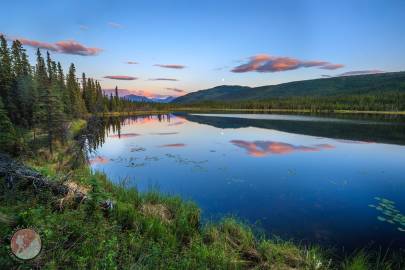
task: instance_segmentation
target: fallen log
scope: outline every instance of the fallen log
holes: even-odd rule
[[[74,194],[75,198],[81,201],[85,200],[87,198],[85,194],[77,190],[74,190],[63,184],[64,181],[59,182],[53,181],[44,176],[40,173],[26,166],[20,162],[9,157],[8,155],[0,153],[0,177],[4,177],[5,179],[6,186],[8,189],[12,189],[17,186],[21,187],[25,187],[32,186],[36,190],[50,190],[56,196],[66,197],[69,194]]]
[[[87,196],[87,192],[91,189],[79,185],[69,180],[70,176],[68,173],[61,181],[57,182],[50,179],[33,169],[26,166],[22,163],[20,161],[14,160],[8,155],[0,153],[0,176],[5,178],[6,187],[10,190],[18,186],[20,188],[27,188],[31,186],[37,191],[46,190],[50,190],[55,196],[59,197],[57,207],[61,211],[63,208],[63,203],[70,199],[77,203],[82,203],[85,201],[91,199]],[[104,200],[106,201],[99,202],[99,206],[103,211],[108,212],[113,210],[114,202],[110,199]]]

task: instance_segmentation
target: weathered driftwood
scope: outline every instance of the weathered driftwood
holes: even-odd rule
[[[68,180],[70,175],[66,175],[65,178],[58,182],[49,179],[38,172],[26,166],[20,162],[12,159],[8,155],[0,153],[0,177],[5,177],[6,186],[8,189],[12,189],[17,186],[21,188],[32,186],[34,189],[39,191],[44,190],[50,190],[55,196],[60,197],[58,205],[58,209],[63,209],[63,204],[66,200],[73,199],[76,203],[81,203],[90,198],[86,195],[90,188],[80,186],[75,183]],[[113,201],[109,199],[99,203],[101,208],[105,211],[111,211],[113,208]]]
[[[17,186],[22,187],[26,187],[31,186],[38,190],[51,190],[54,195],[64,197],[69,193],[73,193],[75,198],[81,201],[86,200],[86,195],[81,192],[76,190],[72,190],[67,186],[61,183],[56,182],[49,179],[38,172],[26,166],[20,162],[12,159],[8,155],[0,153],[0,177],[5,177],[6,186],[8,189],[12,189]]]

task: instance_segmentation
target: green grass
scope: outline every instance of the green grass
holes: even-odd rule
[[[58,210],[60,203],[57,197],[45,190],[38,192],[33,188],[19,187],[11,191],[4,188],[3,180],[1,180],[0,214],[15,220],[16,224],[1,223],[2,238],[11,233],[14,225],[37,227],[45,246],[41,256],[33,262],[23,264],[22,270],[36,265],[48,269],[243,269],[247,268],[270,269],[276,267],[305,267],[301,269],[328,269],[326,268],[313,268],[312,259],[305,258],[305,251],[292,243],[288,244],[256,239],[251,229],[247,226],[231,218],[227,218],[217,224],[201,225],[199,208],[191,202],[184,202],[180,198],[164,196],[156,192],[141,194],[135,189],[111,184],[103,174],[92,174],[83,168],[74,173],[73,178],[83,185],[90,187],[89,200],[82,204],[66,201],[63,205],[63,210]],[[0,265],[5,269],[16,267],[17,263],[8,256],[9,251],[7,245],[0,248]],[[102,211],[98,203],[108,198],[114,200],[114,209],[109,212]],[[45,166],[42,171],[57,180],[57,174]],[[151,207],[156,211],[146,211],[145,206]],[[322,256],[317,254],[317,258],[323,262]],[[167,214],[161,214],[165,210]]]
[[[349,270],[357,269],[396,270],[404,266],[403,257],[395,260],[386,255],[374,256],[362,251],[341,261],[320,248],[303,246],[293,242],[266,238],[253,231],[252,227],[233,218],[228,217],[218,222],[203,224],[200,219],[200,209],[192,202],[184,201],[177,197],[163,195],[156,191],[141,193],[136,189],[128,187],[125,181],[114,185],[103,173],[92,173],[87,165],[72,170],[69,166],[69,147],[75,144],[71,141],[64,146],[58,145],[53,156],[41,150],[39,154],[25,162],[53,180],[60,182],[68,172],[70,176],[69,182],[74,182],[87,192],[88,201],[80,203],[69,197],[63,199],[47,190],[39,190],[32,186],[17,186],[11,190],[6,188],[4,180],[0,178],[0,237],[5,244],[0,245],[0,269],[29,269],[37,267],[44,269],[309,269],[340,269]],[[38,229],[44,246],[41,255],[31,262],[18,262],[10,257],[10,252],[7,238],[16,226],[31,226]],[[99,204],[107,199],[113,200],[114,206],[112,210],[104,211]],[[83,124],[72,124],[72,129]]]
[[[87,123],[85,120],[82,119],[78,119],[71,122],[70,131],[74,137],[76,135],[84,128],[86,128],[85,127]]]

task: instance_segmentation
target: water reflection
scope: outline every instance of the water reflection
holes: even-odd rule
[[[91,120],[87,131],[82,134],[83,147],[89,155],[92,168],[104,172],[114,181],[118,182],[123,179],[130,179],[130,184],[143,191],[157,186],[161,192],[173,194],[195,201],[202,209],[203,218],[212,219],[231,214],[254,223],[258,221],[260,225],[266,232],[286,238],[300,239],[305,243],[327,244],[338,247],[344,246],[347,250],[373,245],[396,247],[405,245],[404,226],[399,226],[403,219],[398,214],[405,211],[405,165],[405,132],[403,123],[380,124],[365,120],[360,124],[350,121],[305,121],[278,116],[273,119],[248,119],[249,115],[244,118],[181,114],[171,115],[137,116],[122,118],[104,118]],[[375,196],[396,201],[396,209],[390,203],[371,210],[368,206]],[[376,213],[380,208],[391,216]],[[127,134],[140,134],[141,136],[124,137]],[[385,219],[384,223],[376,219],[377,215]]]
[[[140,134],[132,133],[128,133],[124,134],[120,134],[110,135],[107,137],[114,138],[118,138],[122,139],[136,137],[136,136],[140,136]]]
[[[110,160],[108,158],[101,156],[97,156],[89,159],[89,163],[92,165],[99,164],[105,164],[109,162]]]
[[[160,132],[156,133],[149,133],[152,135],[174,135],[179,133],[177,132]]]
[[[168,126],[176,126],[185,124],[185,121],[176,121],[178,122],[170,123],[169,122]]]
[[[185,147],[186,145],[187,144],[179,143],[176,143],[172,144],[166,144],[158,146],[160,147],[167,147],[174,148]]]
[[[389,143],[405,145],[405,119],[402,117],[392,118],[368,121],[361,120],[357,121],[352,119],[344,121],[332,121],[328,120],[320,121],[310,121],[311,117],[305,118],[305,116],[295,117],[280,115],[273,115],[268,119],[254,115],[246,114],[243,118],[229,114],[217,115],[219,114],[206,114],[202,115],[190,114],[179,114],[183,117],[190,121],[225,129],[230,128],[241,128],[254,127],[277,130],[292,133],[321,137],[340,139],[353,141],[372,142]],[[325,119],[325,117],[317,117],[314,119]]]
[[[313,146],[298,146],[286,143],[281,142],[265,141],[254,141],[252,142],[240,140],[232,140],[231,143],[246,150],[248,155],[256,157],[262,157],[271,154],[288,154],[299,151],[306,152],[314,152],[326,149],[331,149],[336,148],[329,144],[321,144]]]

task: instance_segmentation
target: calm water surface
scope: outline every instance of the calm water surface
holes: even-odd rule
[[[348,250],[366,246],[405,247],[405,232],[401,232],[401,212],[405,215],[405,125],[403,121],[358,120],[286,115],[208,114],[179,114],[173,115],[134,117],[125,119],[118,125],[106,127],[105,140],[91,159],[92,169],[106,173],[116,183],[126,178],[142,192],[156,187],[162,192],[177,195],[195,201],[202,209],[204,219],[217,219],[225,215],[234,215],[251,223],[256,223],[268,233],[306,243],[325,244]],[[378,206],[379,201],[374,197],[390,199],[395,205],[382,210],[398,215],[392,221],[370,204]],[[377,216],[384,217],[385,221],[379,220]]]

